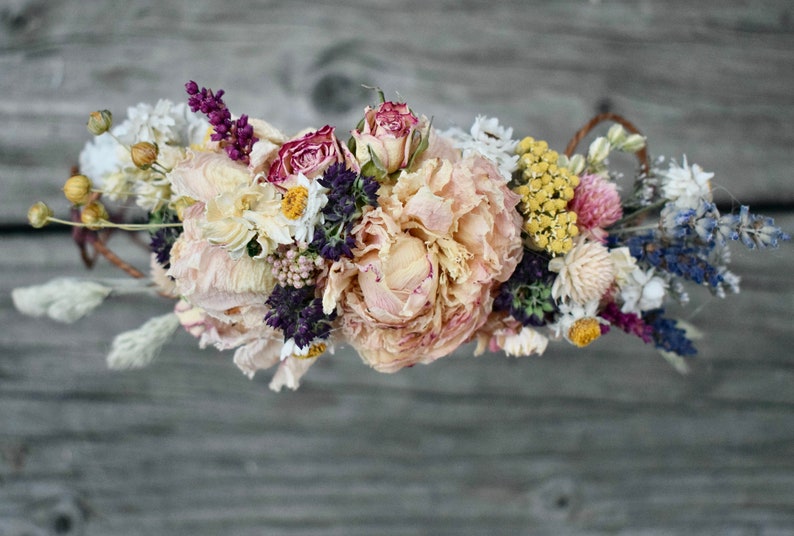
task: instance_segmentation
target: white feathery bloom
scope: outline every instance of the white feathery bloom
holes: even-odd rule
[[[113,341],[110,353],[107,357],[107,364],[110,369],[117,370],[141,368],[149,364],[156,356],[164,345],[180,325],[180,320],[174,312],[150,319],[139,328],[119,334]]]
[[[464,157],[472,155],[481,155],[495,163],[504,179],[508,182],[512,177],[512,173],[517,169],[518,157],[515,153],[516,140],[512,140],[513,128],[500,126],[498,118],[489,118],[481,115],[476,118],[468,134],[458,128],[453,128],[441,133],[441,135],[450,138],[456,148],[461,150]]]
[[[517,333],[495,333],[494,338],[499,347],[504,351],[506,355],[516,357],[529,356],[533,354],[542,355],[548,346],[549,339],[533,328],[526,326],[522,326],[521,330]]]
[[[161,99],[153,106],[148,103],[140,103],[133,107],[129,107],[127,111],[127,119],[117,127],[112,130],[114,135],[127,145],[143,141],[164,145],[168,143],[183,146],[201,142],[208,123],[204,118],[190,111],[186,103],[174,103],[166,99]]]
[[[550,271],[557,273],[552,288],[552,296],[557,300],[566,301],[570,299],[580,304],[599,299],[608,289],[614,280],[615,271],[607,248],[598,242],[579,239],[571,250],[563,256],[557,256],[550,261],[548,267]]]
[[[56,278],[45,284],[13,289],[12,294],[12,299],[17,309],[24,314],[36,317],[45,316],[57,321],[65,323],[72,323],[90,313],[104,301],[113,292],[112,288],[95,282],[70,278]]]
[[[619,296],[623,303],[620,310],[624,313],[638,313],[659,308],[662,304],[667,293],[668,283],[661,277],[655,275],[653,267],[647,271],[636,268],[623,282],[619,283]]]
[[[155,212],[167,204],[171,196],[171,191],[170,182],[162,176],[152,175],[151,180],[141,180],[134,183],[134,189],[136,196],[136,204],[141,208],[149,212]]]
[[[128,109],[126,119],[111,129],[112,136],[108,133],[95,137],[85,145],[79,156],[79,167],[81,173],[91,178],[98,187],[109,192],[112,200],[123,200],[132,193],[129,188],[129,183],[138,181],[141,177],[140,172],[132,163],[128,147],[138,142],[145,141],[156,143],[161,152],[157,160],[168,168],[185,155],[181,147],[202,143],[209,124],[204,118],[190,111],[185,103],[174,104],[167,100],[159,100],[156,105],[141,103]]]
[[[624,313],[635,313],[655,309],[661,306],[668,290],[668,282],[661,277],[655,275],[655,270],[652,268],[644,272],[637,264],[635,258],[630,255],[628,248],[621,247],[610,250],[610,255],[615,271],[615,279],[619,292],[618,297],[623,303],[620,310]]]
[[[110,135],[105,133],[87,142],[80,154],[78,160],[80,172],[89,177],[98,185],[104,187],[104,180],[112,174],[120,172],[122,167],[131,163],[129,152]]]
[[[668,170],[655,170],[662,180],[662,192],[665,197],[674,202],[679,208],[697,208],[701,199],[711,200],[710,181],[715,173],[705,172],[697,163],[689,166],[685,155],[681,165],[671,160]]]

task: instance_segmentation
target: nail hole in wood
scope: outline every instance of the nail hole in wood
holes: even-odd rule
[[[608,113],[613,111],[613,104],[611,100],[607,97],[605,97],[598,101],[596,108],[596,113],[599,114]]]
[[[562,495],[558,496],[555,502],[556,507],[560,509],[564,509],[568,507],[570,503],[570,498],[566,495]]]
[[[311,96],[313,106],[320,111],[328,113],[344,113],[350,110],[360,102],[362,95],[362,88],[349,77],[343,74],[331,73],[323,76],[318,80],[313,89]]]
[[[69,534],[74,526],[72,518],[66,514],[58,514],[53,520],[53,530],[55,534]]]

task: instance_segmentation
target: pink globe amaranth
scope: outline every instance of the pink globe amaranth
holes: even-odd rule
[[[568,208],[577,214],[577,225],[583,233],[589,231],[591,235],[601,242],[605,241],[607,233],[603,230],[619,220],[623,214],[620,196],[614,182],[597,175],[586,174],[581,176],[579,185],[574,189],[574,197],[568,204]]]
[[[383,186],[378,208],[367,213],[354,231],[357,241],[353,260],[344,258],[332,265],[323,298],[326,311],[338,308],[342,333],[369,365],[382,372],[392,372],[417,363],[429,363],[452,352],[461,344],[468,341],[486,321],[491,311],[495,287],[508,279],[522,255],[521,219],[515,208],[519,197],[508,189],[495,166],[483,157],[471,157],[455,163],[441,159],[428,160],[415,172],[402,174],[392,187]]]

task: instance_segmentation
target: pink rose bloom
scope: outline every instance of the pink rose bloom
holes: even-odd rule
[[[344,258],[332,265],[323,298],[326,313],[338,309],[342,333],[369,365],[382,372],[393,372],[416,363],[428,363],[448,354],[472,337],[488,318],[492,308],[494,288],[512,274],[522,255],[521,218],[515,208],[519,197],[508,189],[495,166],[483,157],[471,157],[456,163],[445,160],[428,160],[415,173],[403,173],[392,188],[382,187],[379,207],[366,213],[354,231],[358,242],[353,260]]]
[[[578,186],[574,189],[574,197],[568,204],[568,209],[574,211],[577,215],[577,226],[583,232],[588,231],[597,240],[603,243],[606,239],[607,234],[604,229],[621,219],[623,213],[620,197],[614,182],[597,175],[582,175]]]
[[[411,155],[419,145],[419,137],[414,135],[417,129],[426,126],[427,121],[421,121],[413,114],[405,103],[384,102],[376,109],[366,107],[362,129],[352,131],[352,135],[356,141],[356,158],[363,165],[371,159],[370,150],[376,157],[388,174],[407,166]]]
[[[313,179],[321,175],[331,164],[344,162],[348,163],[348,168],[358,170],[358,166],[353,156],[344,144],[340,143],[334,134],[334,128],[327,125],[319,130],[310,132],[296,139],[287,142],[282,145],[268,172],[267,181],[278,184],[283,182],[289,177],[303,173],[308,179]]]

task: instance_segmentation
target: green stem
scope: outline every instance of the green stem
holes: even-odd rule
[[[632,213],[625,216],[613,224],[610,228],[615,228],[638,217],[648,213],[664,206],[668,201],[665,199],[639,209]]]
[[[106,220],[102,220],[95,223],[91,224],[90,228],[113,228],[128,231],[135,231],[155,229],[170,227],[182,227],[182,223],[162,224],[126,224],[114,223]],[[46,221],[74,227],[89,227],[87,224],[65,220],[53,217],[49,217]]]

